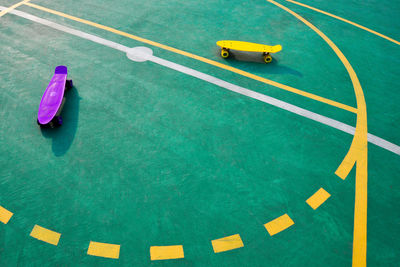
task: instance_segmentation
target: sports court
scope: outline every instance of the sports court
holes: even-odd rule
[[[183,1],[91,0],[52,1],[48,0],[0,0],[0,266],[352,266],[399,266],[400,258],[400,66],[400,2],[392,0],[375,1],[269,0],[242,1],[234,0]],[[36,124],[39,102],[58,65],[68,66],[68,79],[73,79],[74,87],[65,93],[66,101],[62,112],[63,126],[52,129],[42,129]],[[237,40],[269,45],[282,45],[282,51],[272,54],[272,63],[265,64],[261,53],[234,51],[229,59],[221,58],[218,40]]]

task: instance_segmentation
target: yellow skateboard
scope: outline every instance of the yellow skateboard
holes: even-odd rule
[[[239,41],[225,40],[221,40],[216,43],[217,45],[221,47],[221,56],[224,58],[228,58],[230,54],[228,49],[251,52],[263,52],[263,56],[264,60],[266,63],[270,63],[272,61],[272,57],[268,54],[271,53],[275,53],[281,51],[282,47],[281,45],[270,46],[261,44],[246,42]]]

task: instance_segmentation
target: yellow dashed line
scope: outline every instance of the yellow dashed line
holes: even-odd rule
[[[299,5],[315,11],[326,15],[342,21],[352,25],[369,32],[378,36],[394,43],[398,45],[400,45],[400,42],[393,39],[368,28],[348,20],[335,15],[321,10],[302,3],[297,2],[292,0],[285,0],[287,1],[297,5]]]
[[[151,246],[150,249],[150,254],[151,260],[160,260],[173,259],[184,258],[184,254],[183,247],[182,245],[174,245],[172,246]]]
[[[31,233],[30,234],[32,237],[37,239],[48,243],[56,246],[58,245],[61,234],[48,229],[42,227],[37,225],[35,225]]]
[[[327,191],[322,188],[321,188],[309,198],[306,200],[307,204],[309,204],[311,208],[316,209],[321,205],[331,196]]]
[[[22,5],[27,3],[28,2],[32,0],[25,0],[20,2],[16,4],[13,4],[15,5],[8,7],[10,8],[7,8],[0,12],[0,17],[1,17],[9,12],[14,9]]]
[[[265,224],[264,225],[268,232],[271,236],[276,234],[286,229],[294,224],[293,220],[286,214],[283,215]]]
[[[213,249],[215,253],[231,250],[243,247],[244,245],[239,234],[234,234],[236,235],[233,235],[211,241],[212,243]]]
[[[120,249],[120,245],[119,245],[104,243],[95,242],[91,241],[89,245],[89,247],[87,253],[89,255],[101,257],[117,259],[119,258]]]
[[[125,32],[106,26],[70,15],[31,3],[25,3],[29,6],[49,13],[63,17],[107,31],[144,43],[178,54],[224,69],[246,77],[281,89],[306,97],[338,108],[346,110],[353,113],[357,112],[356,108],[307,92],[258,76],[242,70],[208,59],[185,51],[181,50],[134,35]]]
[[[0,222],[5,223],[3,224],[7,224],[13,215],[14,214],[1,206],[0,207]]]

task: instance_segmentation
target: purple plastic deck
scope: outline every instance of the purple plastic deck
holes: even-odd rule
[[[38,122],[42,125],[49,123],[56,115],[62,103],[66,83],[67,75],[67,66],[57,66],[55,69],[55,73],[45,91],[42,97],[39,108],[38,113]]]

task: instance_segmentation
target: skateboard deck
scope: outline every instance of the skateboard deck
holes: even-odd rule
[[[280,45],[271,46],[260,44],[247,42],[227,40],[217,41],[217,45],[221,47],[221,48],[237,50],[242,51],[255,52],[274,53],[278,52],[282,50],[282,46]]]
[[[42,125],[49,123],[56,115],[60,108],[63,102],[64,93],[66,84],[67,74],[67,66],[56,66],[54,74],[42,97],[39,108],[38,113],[38,122]]]

